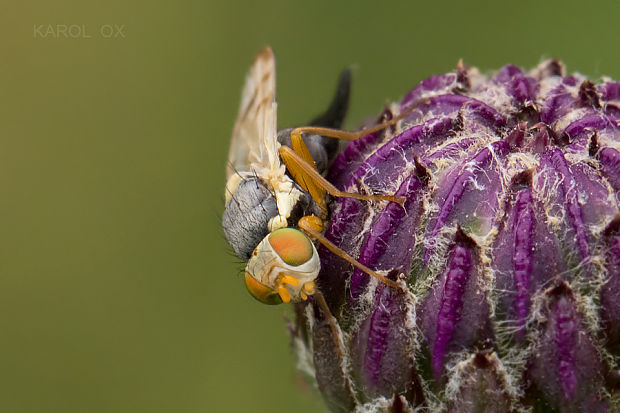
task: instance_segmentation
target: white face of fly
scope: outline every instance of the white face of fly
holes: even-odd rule
[[[284,228],[275,231],[266,236],[255,249],[246,267],[246,286],[252,295],[260,301],[271,304],[282,302],[298,302],[304,300],[314,292],[314,281],[320,272],[320,261],[316,249],[308,237],[299,230],[291,228]]]
[[[266,46],[257,56],[247,76],[241,99],[239,111],[233,130],[227,167],[226,204],[230,203],[241,181],[257,176],[275,196],[278,213],[266,223],[269,231],[285,227],[289,224],[287,221],[293,208],[301,196],[301,192],[285,173],[285,166],[281,163],[279,153],[280,144],[277,139],[277,111],[275,81],[275,60],[272,50]]]

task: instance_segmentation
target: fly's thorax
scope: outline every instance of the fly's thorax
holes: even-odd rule
[[[284,174],[280,176],[271,178],[269,184],[275,195],[278,211],[278,215],[273,217],[268,224],[268,228],[270,232],[283,228],[296,223],[289,220],[290,217],[293,210],[302,196],[302,192],[298,187],[287,175]]]
[[[281,228],[267,235],[258,245],[254,251],[246,267],[246,272],[252,279],[275,292],[284,285],[290,296],[292,302],[303,301],[304,285],[308,288],[317,277],[320,270],[320,261],[315,247],[308,237],[299,230],[292,228]],[[257,298],[246,279],[246,285],[252,294]],[[295,278],[297,282],[289,282],[287,276]]]

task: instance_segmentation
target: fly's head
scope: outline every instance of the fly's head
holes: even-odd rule
[[[253,251],[246,267],[245,276],[245,284],[251,295],[259,301],[268,304],[279,304],[285,302],[299,302],[306,299],[310,295],[314,293],[315,287],[314,281],[317,277],[320,269],[320,263],[317,251],[310,239],[302,232],[293,228],[281,228],[270,233],[263,239]]]

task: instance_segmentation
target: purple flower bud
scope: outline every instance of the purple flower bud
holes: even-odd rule
[[[298,304],[295,340],[301,356],[309,354],[319,390],[333,411],[403,412],[408,411],[451,412],[507,412],[532,411],[585,412],[620,411],[619,399],[613,396],[620,374],[620,83],[609,81],[596,85],[579,74],[566,76],[561,62],[552,59],[527,72],[509,64],[490,77],[460,63],[454,72],[427,78],[381,115],[379,122],[409,111],[397,125],[349,143],[332,164],[326,177],[342,191],[397,195],[406,199],[403,205],[335,197],[329,204],[330,216],[324,236],[360,263],[402,285],[401,289],[382,283],[321,246],[321,271],[316,283],[335,319],[328,318],[318,305]]]

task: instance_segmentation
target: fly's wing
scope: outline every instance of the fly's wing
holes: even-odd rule
[[[280,162],[278,153],[279,145],[277,138],[275,90],[275,61],[273,53],[269,47],[265,47],[257,56],[247,76],[241,99],[240,109],[234,126],[229,153],[226,177],[228,181],[235,173],[246,174],[256,173],[260,175],[269,171],[274,171],[280,169]]]

